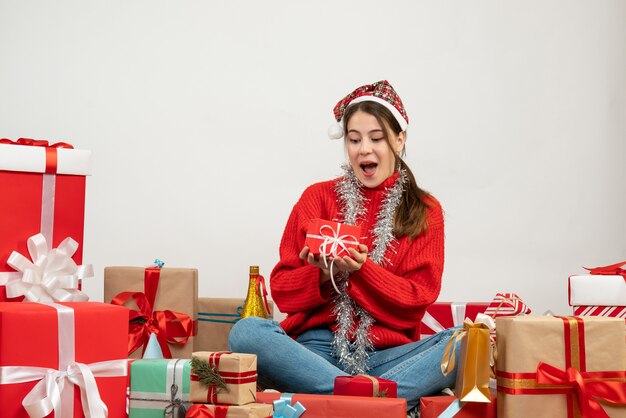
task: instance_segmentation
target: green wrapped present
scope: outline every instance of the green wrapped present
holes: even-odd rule
[[[191,405],[189,401],[190,379],[190,360],[178,359],[151,359],[147,360],[134,360],[130,367],[130,391],[129,418],[161,418],[165,416],[174,418],[183,417]]]

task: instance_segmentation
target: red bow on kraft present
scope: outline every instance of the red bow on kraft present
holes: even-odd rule
[[[618,263],[611,265],[599,267],[590,268],[582,267],[589,271],[591,275],[619,275],[623,276],[626,282],[626,269],[620,268],[626,264],[626,260]]]
[[[188,418],[226,418],[228,411],[228,406],[218,405],[214,405],[214,409],[212,410],[202,404],[195,404],[189,408],[185,417]]]
[[[112,299],[111,303],[117,305],[123,305],[132,298],[139,309],[130,311],[129,344],[129,355],[143,345],[144,351],[151,334],[155,334],[165,358],[173,358],[168,344],[184,345],[194,333],[194,323],[189,315],[168,310],[158,311],[153,310],[160,277],[160,268],[156,267],[145,268],[145,277],[144,282],[145,292],[121,292]]]
[[[28,146],[37,146],[46,148],[46,165],[45,174],[55,174],[57,170],[57,149],[62,148],[69,149],[73,149],[72,145],[68,143],[62,142],[51,144],[46,140],[36,140],[28,138],[20,138],[15,141],[5,138],[0,139],[0,144],[4,144]]]

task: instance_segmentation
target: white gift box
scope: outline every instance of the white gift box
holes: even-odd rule
[[[626,306],[626,279],[620,275],[574,275],[569,277],[569,285],[568,287],[569,301],[570,306]]]

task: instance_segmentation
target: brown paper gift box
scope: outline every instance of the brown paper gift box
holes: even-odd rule
[[[256,401],[257,367],[257,357],[253,354],[222,352],[194,352],[192,356],[208,363],[216,371],[226,384],[226,390],[219,390],[214,386],[208,386],[201,383],[193,367],[191,371],[190,401],[194,403],[207,403],[233,405],[243,405]]]
[[[588,317],[570,317],[526,316],[496,318],[497,346],[497,364],[498,397],[497,401],[498,415],[506,418],[529,417],[540,418],[577,417],[581,415],[575,390],[569,390],[568,385],[538,385],[536,379],[538,366],[541,362],[565,371],[568,366],[580,371],[585,378],[585,372],[616,372],[614,381],[623,381],[623,372],[626,368],[626,347],[624,343],[623,320],[616,318]],[[601,406],[610,417],[626,417],[626,407],[600,402]],[[570,394],[556,393],[541,394],[560,391]],[[588,382],[594,379],[584,379]]]
[[[240,406],[232,405],[228,406],[224,405],[200,404],[193,405],[188,411],[186,417],[209,417],[211,416],[229,418],[271,418],[273,414],[273,406],[269,404],[257,403],[252,403]],[[210,413],[205,413],[204,409],[210,411]]]
[[[182,268],[162,268],[153,311],[159,311],[168,310],[188,315],[195,321],[197,317],[198,283],[198,269]],[[145,292],[144,283],[145,267],[106,267],[104,271],[104,301],[110,303],[114,297],[123,292]],[[190,358],[194,350],[194,338],[192,335],[185,345],[168,344],[173,358]],[[141,358],[143,349],[138,349],[128,357],[135,358]],[[131,309],[138,309],[133,301],[124,304]]]
[[[232,327],[239,319],[241,309],[246,299],[234,298],[218,298],[200,297],[198,300],[198,332],[195,338],[195,351],[224,351],[228,350],[228,336]],[[272,314],[274,311],[273,301],[268,301]],[[270,313],[269,319],[273,318]]]

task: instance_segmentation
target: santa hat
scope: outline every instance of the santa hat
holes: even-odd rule
[[[339,139],[343,137],[343,118],[345,110],[349,105],[365,101],[371,101],[379,103],[391,111],[403,131],[407,129],[409,120],[401,100],[396,92],[386,79],[370,84],[361,86],[356,89],[337,103],[333,110],[336,122],[328,128],[328,134],[331,139]]]

